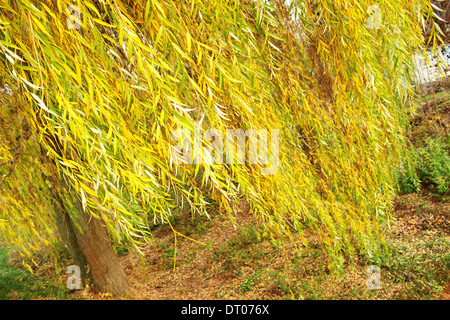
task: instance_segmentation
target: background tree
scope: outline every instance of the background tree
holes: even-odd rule
[[[50,240],[56,229],[80,264],[88,264],[94,282],[101,290],[121,295],[129,288],[108,238],[133,244],[136,250],[151,239],[150,224],[169,223],[172,212],[180,207],[189,207],[193,214],[208,214],[207,205],[210,198],[233,219],[232,202],[243,198],[250,203],[250,212],[263,221],[268,235],[289,235],[293,229],[301,233],[306,226],[321,234],[322,243],[330,255],[330,268],[338,267],[354,254],[377,255],[383,243],[381,229],[388,220],[397,171],[404,156],[405,103],[410,99],[411,56],[422,43],[420,14],[429,16],[432,8],[428,0],[378,1],[382,22],[375,28],[367,25],[369,1],[199,1],[79,1],[75,4],[64,0],[50,1],[0,0],[0,47],[5,75],[20,98],[20,116],[14,116],[13,123],[22,117],[29,128],[19,127],[17,136],[35,139],[39,157],[20,161],[33,161],[45,176],[33,175],[25,162],[15,176],[5,172],[1,210],[1,232],[8,239],[21,239],[23,230],[33,239],[43,230]],[[202,141],[202,164],[178,164],[174,162],[172,133],[181,126],[193,132],[195,120],[202,120],[203,129],[276,129],[280,131],[279,168],[275,175],[262,175],[263,164],[213,164],[208,148],[212,141]],[[29,179],[18,174],[41,179],[33,188],[45,181],[48,187],[41,191],[53,206],[34,210],[22,204],[29,197],[26,192],[19,204],[14,181]],[[1,162],[17,158],[10,144],[1,144]],[[2,119],[10,111],[2,106]],[[183,236],[173,227],[176,236]]]

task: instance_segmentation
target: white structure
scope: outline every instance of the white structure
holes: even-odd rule
[[[415,80],[417,84],[423,84],[431,82],[448,77],[450,74],[450,46],[440,48],[441,52],[447,64],[447,67],[443,66],[442,70],[444,73],[443,75],[439,70],[437,64],[437,56],[432,57],[430,52],[427,50],[428,57],[424,57],[423,55],[419,54],[415,55],[413,58],[415,69],[415,74],[416,78]]]

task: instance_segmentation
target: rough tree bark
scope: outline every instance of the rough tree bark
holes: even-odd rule
[[[55,220],[56,224],[61,240],[64,244],[68,251],[70,255],[73,259],[75,264],[80,268],[83,287],[92,283],[92,279],[88,271],[88,264],[84,255],[79,245],[78,244],[77,240],[71,219],[63,200],[54,192],[52,192],[52,196],[54,211]]]
[[[115,296],[124,296],[129,290],[129,286],[126,275],[119,261],[111,244],[107,230],[100,219],[94,218],[88,214],[81,208],[81,204],[78,202],[80,213],[75,220],[80,228],[74,227],[73,229],[79,246],[85,257],[95,286],[102,292],[108,292]]]
[[[110,293],[114,296],[124,296],[129,290],[129,286],[126,275],[119,261],[111,244],[107,229],[102,223],[102,221],[93,217],[88,213],[83,210],[80,198],[67,188],[64,181],[60,179],[55,166],[49,158],[43,154],[43,164],[51,168],[51,174],[45,177],[50,183],[52,196],[56,213],[56,223],[61,239],[67,247],[69,252],[82,272],[82,277],[85,283],[92,279],[94,287],[100,291]]]

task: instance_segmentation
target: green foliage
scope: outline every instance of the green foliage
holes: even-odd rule
[[[44,248],[50,245],[54,245],[58,242],[54,222],[54,210],[49,190],[51,186],[43,179],[43,175],[50,174],[49,168],[42,164],[40,157],[40,149],[37,136],[31,132],[30,123],[24,116],[24,107],[19,96],[0,91],[0,181],[0,241],[6,241],[9,245],[18,244],[22,252],[30,258],[32,251]],[[14,91],[14,83],[10,81],[6,84]],[[0,71],[5,67],[0,59]]]
[[[245,293],[251,291],[253,288],[254,283],[260,280],[262,272],[264,271],[260,270],[259,270],[246,277],[244,282],[240,284],[240,286],[239,287],[241,292]]]
[[[415,166],[416,157],[417,153],[412,149],[410,153],[412,159],[408,162],[404,164],[404,168],[400,170],[397,183],[399,188],[399,192],[402,194],[407,194],[416,192],[420,190],[420,182]]]
[[[238,247],[245,247],[252,244],[256,244],[261,242],[261,240],[260,231],[253,225],[246,225],[241,229],[239,230],[238,235],[237,237],[229,241],[229,245],[231,246]]]
[[[276,287],[276,288],[282,292],[287,295],[295,298],[295,294],[296,294],[300,293],[302,289],[306,291],[308,290],[307,285],[305,285],[301,290],[297,283],[289,281],[288,277],[284,275],[277,272],[271,271],[267,272],[272,279],[273,279],[273,283]]]
[[[115,244],[114,247],[115,253],[119,256],[123,256],[127,255],[130,251],[130,247],[129,244],[125,243],[126,244],[122,244],[118,243],[120,244]]]
[[[26,300],[40,297],[67,298],[67,294],[62,284],[60,283],[55,283],[51,276],[39,275],[33,274],[29,271],[23,268],[15,268],[6,264],[9,259],[8,252],[5,248],[0,248],[0,300],[13,299],[24,299]]]
[[[421,187],[439,195],[443,195],[449,191],[450,183],[450,160],[449,145],[439,139],[428,138],[426,141],[422,142],[411,150],[412,158],[412,164],[408,171],[407,171],[400,176],[399,183],[400,191],[403,193],[410,193],[419,191]]]
[[[449,146],[437,140],[429,139],[424,146],[417,148],[417,161],[416,168],[418,176],[424,186],[431,186],[436,193],[441,195],[449,191],[450,183],[450,157]]]
[[[450,279],[448,272],[450,265],[450,253],[449,255],[450,242],[443,237],[441,238],[436,237],[425,244],[426,251],[420,250],[416,248],[402,244],[391,244],[383,257],[380,266],[384,275],[385,273],[385,280],[394,283],[403,283],[405,282],[410,284],[406,292],[402,293],[409,299],[414,299],[423,297],[431,294],[440,288],[438,283],[444,283]],[[414,254],[409,253],[410,250],[415,250]]]

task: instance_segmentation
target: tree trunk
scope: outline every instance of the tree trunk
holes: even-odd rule
[[[79,228],[75,227],[73,228],[79,246],[87,261],[94,284],[96,288],[103,292],[108,292],[115,296],[121,296],[126,294],[129,290],[129,286],[126,275],[119,261],[111,244],[107,230],[100,219],[93,218],[81,208],[80,213],[77,218],[77,222]]]
[[[52,190],[52,198],[54,203],[55,219],[56,225],[61,239],[63,243],[67,249],[70,255],[73,259],[75,264],[80,268],[81,274],[81,278],[83,286],[91,284],[92,280],[91,276],[88,272],[88,265],[85,257],[78,243],[70,216],[62,199],[56,194]]]
[[[73,191],[69,191],[64,181],[60,179],[54,164],[43,154],[43,164],[51,168],[49,176],[44,176],[50,183],[52,196],[56,213],[56,223],[61,239],[66,246],[75,263],[79,266],[82,274],[83,282],[88,283],[91,279],[95,288],[102,292],[106,292],[110,293],[114,296],[124,296],[129,290],[129,285],[126,276],[111,244],[107,230],[100,219],[96,219],[83,210],[80,199],[75,195]]]

